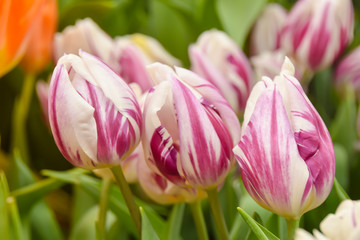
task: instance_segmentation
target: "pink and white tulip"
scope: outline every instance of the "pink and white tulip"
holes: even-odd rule
[[[113,41],[111,37],[106,33],[90,18],[85,18],[87,19],[78,20],[74,26],[69,26],[64,29],[61,33],[56,33],[54,40],[53,52],[53,56],[56,64],[56,61],[65,54],[78,54],[80,49],[89,53],[103,60],[104,62],[109,63],[110,57],[113,50]]]
[[[294,5],[288,16],[287,22],[283,29],[281,46],[286,50],[288,54],[292,54],[301,62],[307,65],[310,70],[317,71],[330,66],[334,61],[342,52],[347,45],[351,42],[353,37],[354,21],[352,0],[301,0]]]
[[[360,68],[359,64],[360,60],[360,47],[358,47],[355,49],[342,59],[337,66],[335,72],[335,83],[337,87],[342,88],[346,85],[348,84],[352,86],[356,92],[360,95]]]
[[[287,11],[280,5],[275,3],[271,3],[266,6],[264,10],[260,16],[257,20],[254,26],[251,34],[250,45],[250,50],[252,55],[257,55],[261,54],[265,52],[269,52],[274,51],[280,48],[280,42],[282,29],[285,24],[287,15]]]
[[[141,110],[134,94],[130,88],[121,78],[99,59],[81,50],[79,56],[71,54],[62,56],[59,60],[52,77],[49,90],[49,117],[51,129],[56,143],[60,151],[69,162],[78,167],[89,169],[108,167],[118,164],[131,153],[140,141],[142,121]]]
[[[314,229],[314,236],[302,229],[298,229],[296,233],[295,240],[302,240],[306,239],[313,240],[341,240],[345,239],[350,240],[355,240],[359,239],[360,235],[360,201],[344,200],[339,206],[334,214],[329,214],[320,224],[320,228],[322,233]]]
[[[331,190],[333,184],[335,168],[334,150],[330,136],[323,121],[305,94],[297,79],[293,77],[294,73],[294,67],[288,59],[286,59],[279,76],[275,77],[274,81],[266,77],[255,85],[248,101],[245,112],[241,139],[239,143],[233,150],[240,166],[242,178],[245,186],[250,195],[263,207],[279,215],[289,219],[297,219],[304,213],[320,205],[327,197]]]
[[[231,148],[239,140],[240,132],[240,125],[235,114],[227,102],[214,86],[191,71],[176,67],[175,72],[168,66],[156,63],[148,66],[148,71],[154,82],[160,82],[157,86],[151,89],[145,101],[143,117],[145,129],[143,143],[148,165],[155,171],[177,185],[184,186],[190,186],[203,189],[209,189],[218,186],[225,178],[234,162],[234,158]]]
[[[193,71],[206,79],[216,86],[227,100],[236,113],[241,113],[244,109],[253,83],[251,67],[249,61],[242,51],[232,39],[223,32],[215,30],[210,30],[201,34],[196,43],[190,46],[189,53]]]

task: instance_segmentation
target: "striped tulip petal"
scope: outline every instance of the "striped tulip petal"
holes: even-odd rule
[[[54,72],[49,91],[49,119],[56,143],[66,159],[77,166],[90,169],[117,164],[132,151],[140,140],[141,128],[141,112],[136,99],[128,85],[115,73],[103,63],[93,56],[84,52],[80,52],[80,57],[75,55],[66,55],[60,59]]]

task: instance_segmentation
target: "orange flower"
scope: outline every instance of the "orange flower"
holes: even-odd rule
[[[38,17],[35,21],[27,48],[23,59],[21,63],[22,67],[28,72],[35,73],[41,71],[47,64],[50,61],[52,45],[54,36],[57,26],[57,0],[43,0],[39,12]]]
[[[25,51],[31,32],[34,20],[35,20],[38,14],[39,7],[41,6],[42,0],[0,0],[0,77],[2,76],[12,69],[20,60]]]

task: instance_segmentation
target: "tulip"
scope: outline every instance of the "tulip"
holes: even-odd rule
[[[114,44],[112,38],[106,33],[90,18],[85,18],[87,19],[78,20],[74,26],[69,26],[65,28],[62,32],[55,35],[53,50],[54,60],[55,62],[61,57],[65,54],[77,54],[80,49],[89,53],[99,58],[105,62],[105,63],[109,63],[109,61]]]
[[[52,48],[53,37],[56,30],[57,24],[57,0],[44,0],[40,10],[37,14],[38,14],[38,18],[34,23],[34,27],[31,36],[29,40],[29,44],[27,48],[24,56],[22,60],[22,65],[27,72],[36,73],[42,70],[49,62]]]
[[[236,113],[239,113],[243,111],[252,86],[252,74],[250,65],[245,55],[233,40],[224,33],[216,30],[210,30],[201,34],[196,44],[190,45],[189,52],[193,71],[206,79],[216,86],[227,100]]]
[[[174,65],[180,66],[180,61],[171,56],[161,45],[157,40],[147,36],[139,34],[135,34],[115,39],[115,44],[109,64],[126,82],[131,83],[133,82],[138,84],[144,92],[150,89],[154,84],[147,72],[146,65],[150,64],[157,61],[171,66]]]
[[[250,47],[252,55],[258,55],[265,52],[270,52],[279,49],[280,47],[281,32],[284,25],[285,25],[287,14],[286,10],[280,5],[275,3],[271,3],[266,6],[264,10],[260,16],[257,20],[253,28],[251,35],[250,43]]]
[[[358,63],[360,60],[360,47],[358,47],[355,49],[342,59],[337,66],[335,72],[335,84],[336,84],[338,88],[343,88],[348,84],[352,86],[359,96],[360,94],[360,67]]]
[[[344,200],[339,206],[334,214],[330,214],[320,223],[320,227],[322,234],[318,231],[314,229],[314,238],[312,235],[301,229],[298,230],[296,236],[296,240],[305,239],[301,236],[305,236],[311,240],[325,240],[329,239],[334,240],[343,240],[341,239],[354,240],[359,239],[360,233],[360,201]]]
[[[30,37],[32,33],[33,24],[37,17],[38,12],[41,6],[42,0],[15,1],[9,0],[4,0],[0,5],[0,77],[2,76],[12,69],[21,59],[26,49]]]
[[[59,60],[52,77],[49,90],[49,117],[51,129],[56,143],[61,152],[68,161],[74,165],[82,168],[91,169],[117,165],[130,154],[139,142],[141,133],[142,120],[140,107],[133,92],[125,82],[105,64],[97,58],[81,50],[79,56],[71,54],[62,56]]]
[[[161,81],[157,86],[151,89],[145,101],[143,117],[145,129],[143,144],[148,164],[157,174],[161,175],[177,185],[205,189],[212,189],[218,186],[224,179],[233,165],[233,156],[231,149],[234,143],[238,141],[240,130],[240,126],[236,116],[226,101],[213,85],[190,71],[176,67],[175,72],[168,66],[159,63],[155,63],[148,66],[149,73],[154,82]]]
[[[289,54],[293,54],[297,59],[308,67],[311,71],[319,71],[331,65],[334,61],[342,52],[347,45],[352,41],[353,36],[354,16],[352,2],[351,0],[320,0],[316,1],[310,0],[304,0],[296,2],[289,14],[288,18],[284,27],[281,39],[281,45]]]
[[[334,150],[330,136],[324,123],[314,107],[306,96],[297,79],[293,77],[294,73],[294,65],[286,58],[279,76],[274,77],[274,81],[266,77],[255,85],[246,107],[240,143],[233,150],[240,166],[242,179],[247,190],[254,200],[263,207],[290,220],[296,220],[304,213],[320,205],[327,197],[331,190],[333,184],[335,168]]]

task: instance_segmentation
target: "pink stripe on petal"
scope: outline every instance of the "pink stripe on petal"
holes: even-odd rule
[[[320,24],[313,33],[309,44],[310,44],[308,51],[309,51],[308,56],[308,60],[311,67],[314,68],[319,67],[321,64],[323,59],[326,52],[329,48],[329,44],[331,36],[330,30],[327,25],[329,17],[328,18],[329,13],[330,3],[328,3],[322,12],[323,14],[322,19]]]
[[[119,60],[120,70],[120,75],[123,79],[129,83],[134,82],[140,85],[143,92],[147,91],[152,87],[152,83],[150,78],[145,68],[146,64],[144,57],[142,52],[133,46],[129,45],[122,50],[121,55]]]
[[[232,108],[231,108],[229,104],[217,88],[206,80],[200,77],[194,73],[188,70],[181,68],[175,67],[176,72],[181,79],[197,91],[202,95],[203,99],[210,103],[214,106],[213,110],[215,110],[221,118],[223,122],[229,131],[232,137],[234,146],[239,142],[241,133],[240,128],[240,124],[238,119]]]
[[[171,82],[178,121],[180,140],[180,144],[181,166],[185,177],[192,186],[200,186],[204,188],[217,186],[224,178],[228,172],[231,162],[229,150],[232,143],[229,134],[217,114],[207,106],[205,108],[193,94],[190,89],[173,76]],[[222,136],[221,140],[218,133]]]
[[[151,139],[150,144],[152,156],[154,160],[155,164],[160,172],[168,179],[176,184],[184,185],[184,180],[181,176],[177,168],[177,158],[179,147],[174,143],[173,143],[171,138],[167,132],[164,128],[160,126],[155,131]]]

